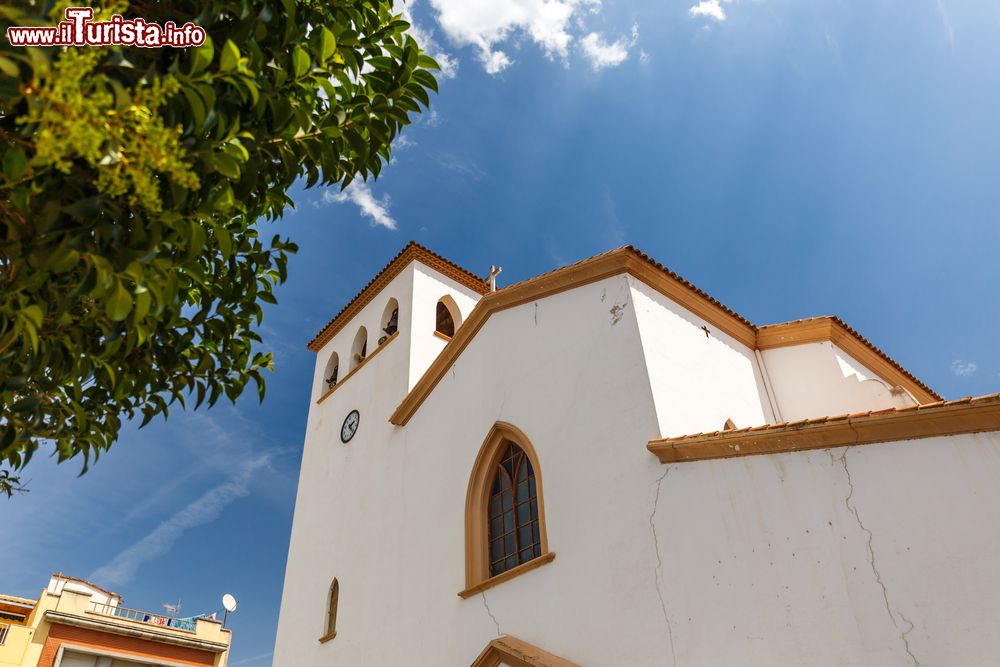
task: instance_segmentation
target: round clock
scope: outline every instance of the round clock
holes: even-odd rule
[[[341,431],[341,439],[343,443],[349,442],[354,436],[359,426],[360,416],[358,410],[352,410],[344,420]]]

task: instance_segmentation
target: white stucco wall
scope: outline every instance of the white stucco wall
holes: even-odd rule
[[[663,466],[644,447],[651,437],[718,429],[727,417],[741,426],[764,422],[767,409],[754,354],[712,327],[707,338],[699,320],[628,276],[613,277],[493,314],[404,428],[387,423],[415,376],[444,345],[433,336],[433,308],[441,290],[418,269],[410,279],[416,308],[399,296],[401,335],[321,404],[310,408],[274,661],[275,667],[468,665],[498,633],[512,635],[587,667],[722,666],[891,667],[897,665],[991,665],[1000,648],[1000,579],[994,572],[1000,553],[1000,434],[977,435]],[[540,460],[551,562],[463,601],[457,594],[464,586],[464,507],[471,468],[485,436],[498,419],[516,425],[531,439]],[[877,402],[881,394],[866,395],[865,369],[833,347],[796,346],[767,352],[772,383],[781,383],[782,417],[793,420],[798,411],[845,412],[855,399]],[[337,638],[322,645],[329,583],[337,576],[340,586]],[[340,443],[340,425],[351,408],[361,411],[361,426],[351,444]],[[417,367],[409,351],[420,346],[421,362]],[[829,377],[848,386],[825,390]],[[382,297],[369,304],[380,317]]]
[[[414,310],[411,326],[412,332],[412,346],[409,388],[416,384],[423,373],[444,347],[447,342],[434,335],[437,303],[442,296],[450,296],[458,307],[462,323],[466,319],[480,298],[479,294],[444,276],[419,262],[415,262],[412,298],[414,304],[420,304]],[[460,322],[456,320],[456,326],[460,326]]]
[[[303,462],[274,665],[458,665],[471,663],[499,628],[577,661],[612,664],[617,656],[648,663],[666,647],[665,639],[638,641],[646,631],[654,631],[659,603],[654,589],[637,582],[630,572],[653,572],[655,557],[649,538],[648,513],[652,483],[663,470],[644,446],[657,427],[632,307],[614,319],[600,295],[628,284],[622,276],[494,314],[405,428],[393,428],[385,420],[403,396],[395,390],[377,391],[381,407],[367,401],[376,385],[367,372],[404,364],[391,345],[311,414]],[[466,489],[472,464],[487,433],[497,419],[514,423],[530,437],[541,461],[550,548],[558,554],[553,562],[468,600],[456,596],[464,586],[464,513]],[[340,582],[338,637],[320,645],[327,589],[334,575]],[[363,424],[351,445],[340,445],[337,431],[348,409],[360,406]],[[635,610],[623,616],[606,612],[618,607]],[[623,501],[609,502],[608,489],[615,489]],[[578,631],[599,626],[604,634]],[[591,514],[594,522],[580,521],[580,516]]]
[[[831,342],[826,341],[769,349],[762,353],[781,418],[785,421],[913,405],[915,401],[906,393],[892,395],[890,384]]]
[[[753,351],[642,282],[630,277],[630,296],[637,314],[643,349],[659,424],[659,437],[668,437],[723,429],[726,419],[732,419],[739,429],[771,422],[766,395]],[[612,308],[623,302],[624,293],[608,297]]]
[[[882,667],[923,665],[976,666],[995,665],[1000,645],[995,619],[1000,618],[1000,579],[995,571],[1000,552],[1000,484],[1000,434],[992,433],[756,457],[669,465],[655,520],[664,565],[662,589],[673,633],[677,665],[784,665]]]

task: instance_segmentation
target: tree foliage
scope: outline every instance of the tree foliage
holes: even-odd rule
[[[280,218],[291,202],[286,191],[296,182],[345,186],[355,177],[376,177],[388,161],[391,142],[436,89],[433,60],[422,53],[388,0],[148,0],[97,8],[97,20],[114,12],[156,23],[193,21],[207,30],[209,41],[195,49],[102,47],[57,49],[0,47],[0,465],[0,492],[17,489],[16,475],[42,445],[52,445],[60,462],[81,455],[84,467],[116,441],[123,419],[165,417],[173,402],[212,405],[222,396],[235,401],[252,382],[264,399],[264,374],[273,362],[253,328],[261,323],[263,303],[274,303],[274,287],[285,280],[290,239],[262,237],[260,222]],[[0,25],[55,25],[66,5],[0,5]]]

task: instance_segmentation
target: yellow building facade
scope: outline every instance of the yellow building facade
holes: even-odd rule
[[[232,634],[219,621],[208,618],[180,618],[124,607],[121,596],[82,579],[55,574],[36,600],[0,594],[0,667],[226,667]]]

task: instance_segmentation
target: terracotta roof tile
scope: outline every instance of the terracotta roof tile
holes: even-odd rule
[[[694,439],[724,439],[737,438],[742,434],[752,432],[791,429],[807,425],[848,421],[860,418],[912,411],[925,411],[971,403],[988,402],[1000,402],[1000,392],[976,397],[967,397],[946,401],[873,411],[868,411],[853,413],[846,413],[834,416],[826,416],[747,427],[728,431],[703,432],[659,439],[650,442],[655,443],[665,443],[678,442]]]
[[[333,337],[340,328],[377,294],[379,290],[401,271],[410,261],[415,259],[427,264],[467,287],[482,294],[488,293],[489,282],[423,246],[411,240],[339,311],[307,345],[310,350],[316,351]]]

